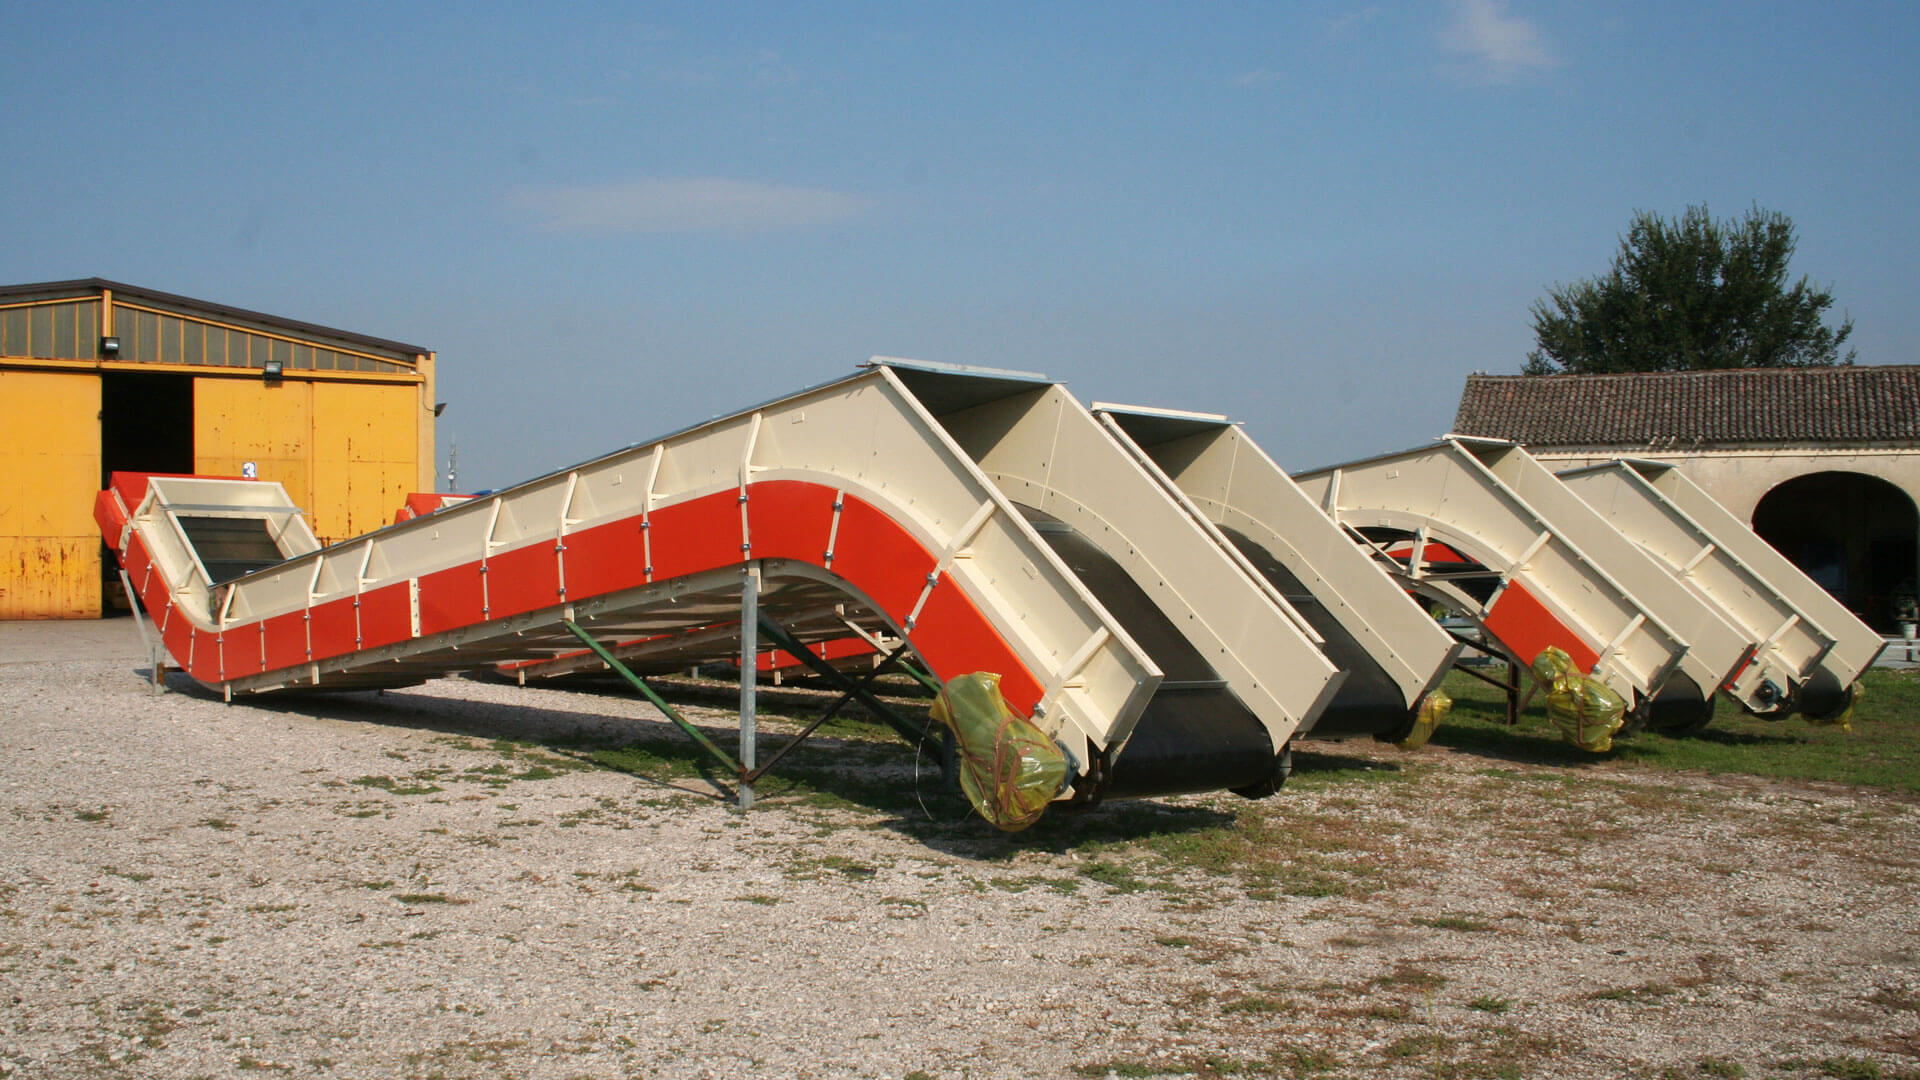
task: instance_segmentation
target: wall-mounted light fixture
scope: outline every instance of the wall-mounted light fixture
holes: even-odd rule
[[[266,360],[263,366],[263,378],[268,384],[280,382],[283,372],[283,362],[278,360]]]
[[[440,417],[444,412],[448,406],[448,402],[439,402],[434,405],[432,410],[434,417]]]
[[[99,346],[99,351],[102,357],[108,359],[118,358],[120,348],[120,339],[116,336],[108,336],[100,339]]]

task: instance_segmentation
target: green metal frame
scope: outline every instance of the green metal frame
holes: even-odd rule
[[[563,623],[566,629],[579,639],[614,671],[632,685],[709,754],[722,764],[735,776],[746,780],[747,772],[737,760],[686,719],[639,676],[629,669],[586,630],[570,620]]]

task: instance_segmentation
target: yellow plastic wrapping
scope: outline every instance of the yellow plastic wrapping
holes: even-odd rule
[[[1421,702],[1416,712],[1414,723],[1409,733],[1396,744],[1401,750],[1415,750],[1425,746],[1435,731],[1445,720],[1450,712],[1453,702],[1450,696],[1436,689],[1427,695]]]
[[[1619,694],[1598,680],[1583,674],[1578,670],[1568,653],[1556,647],[1548,647],[1535,658],[1531,666],[1534,677],[1546,686],[1547,709],[1550,720],[1566,741],[1584,750],[1599,753],[1611,750],[1613,737],[1623,725],[1627,703]]]
[[[1067,775],[1067,763],[1059,747],[1028,719],[1017,714],[1000,694],[998,674],[979,672],[954,677],[945,684],[930,714],[954,732],[958,748],[961,786],[972,805],[987,821],[1006,832],[1021,831],[1036,822],[1062,787]]]
[[[1823,718],[1809,717],[1809,722],[1817,726],[1835,726],[1848,733],[1852,732],[1851,719],[1865,691],[1863,685],[1857,682],[1850,687],[1847,705],[1836,713]]]

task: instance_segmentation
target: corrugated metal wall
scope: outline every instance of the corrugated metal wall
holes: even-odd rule
[[[352,338],[309,340],[262,325],[239,325],[104,294],[88,297],[53,296],[0,306],[0,619],[97,617],[102,612],[100,542],[91,512],[102,469],[102,372],[167,372],[193,377],[193,468],[201,473],[238,476],[251,461],[260,479],[280,482],[308,512],[315,534],[331,543],[387,525],[409,492],[432,489],[432,359],[429,353],[404,362],[355,347]],[[110,333],[119,339],[118,356],[100,357],[102,301],[112,303]],[[268,382],[261,371],[268,359],[281,362],[284,377]]]
[[[100,538],[92,517],[91,491],[97,490],[100,470],[100,379],[97,375],[0,369],[0,619],[41,618],[91,618],[100,615]]]

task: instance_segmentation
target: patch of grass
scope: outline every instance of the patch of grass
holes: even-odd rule
[[[1400,988],[1415,990],[1436,990],[1447,984],[1446,977],[1426,970],[1406,962],[1401,962],[1396,964],[1391,972],[1370,981],[1369,986]]]
[[[437,904],[464,905],[472,902],[463,898],[458,898],[439,893],[405,893],[392,895],[392,899],[403,904]]]
[[[1071,1071],[1078,1076],[1094,1078],[1116,1077],[1133,1078],[1178,1075],[1191,1075],[1197,1071],[1193,1066],[1170,1063],[1158,1064],[1136,1061],[1116,1061],[1090,1063],[1072,1067]]]
[[[144,882],[152,879],[154,875],[149,873],[123,871],[111,866],[103,868],[105,873],[136,883]]]
[[[101,809],[85,809],[76,811],[73,816],[79,821],[95,823],[107,820],[111,811],[102,807]]]
[[[1726,1080],[1743,1080],[1747,1071],[1740,1064],[1716,1057],[1709,1056],[1699,1060],[1696,1065],[1696,1070],[1699,1075],[1722,1078]]]
[[[198,824],[216,831],[229,831],[239,828],[235,823],[221,818],[202,819]]]
[[[1504,700],[1498,690],[1456,672],[1443,685],[1456,703],[1448,723],[1433,737],[1436,744],[1489,752],[1521,761],[1578,766],[1598,759],[1666,770],[1741,774],[1800,780],[1817,780],[1920,793],[1920,672],[1871,669],[1861,677],[1862,696],[1852,717],[1852,731],[1811,724],[1798,717],[1773,722],[1747,714],[1723,696],[1717,698],[1712,723],[1697,733],[1675,736],[1646,732],[1618,740],[1606,755],[1589,755],[1561,742],[1549,724],[1539,694],[1512,729],[1504,724]]]
[[[780,897],[763,894],[749,894],[733,898],[734,900],[761,906],[772,906],[783,902]]]
[[[1882,1080],[1884,1074],[1880,1065],[1872,1060],[1852,1057],[1836,1057],[1824,1059],[1817,1066],[1820,1074],[1838,1080]]]
[[[1587,996],[1592,1000],[1615,1001],[1641,1003],[1649,1003],[1678,993],[1677,989],[1670,984],[1654,981],[1628,987],[1613,988],[1594,992]]]
[[[789,877],[808,880],[816,880],[828,874],[833,874],[853,881],[868,881],[877,876],[880,868],[839,854],[796,859],[788,865],[786,872]]]
[[[1920,994],[1899,988],[1880,988],[1866,999],[1870,1003],[1898,1011],[1911,1012],[1920,1012]]]
[[[1149,884],[1141,879],[1130,869],[1116,863],[1096,860],[1080,866],[1080,872],[1083,876],[1100,883],[1121,894],[1137,893],[1149,889]]]
[[[1456,1041],[1438,1033],[1420,1033],[1398,1038],[1383,1049],[1383,1053],[1387,1058],[1406,1059],[1425,1057],[1450,1049]]]
[[[1492,929],[1492,924],[1466,916],[1439,916],[1441,917],[1415,919],[1416,924],[1432,928],[1468,932],[1484,932]]]
[[[397,796],[407,796],[431,794],[443,791],[443,787],[427,782],[420,782],[418,777],[408,779],[413,782],[398,780],[390,776],[375,776],[369,775],[356,778],[352,782],[358,786],[382,790]]]

